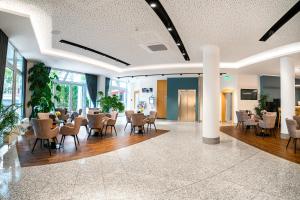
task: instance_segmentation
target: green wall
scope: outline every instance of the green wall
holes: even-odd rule
[[[167,81],[167,119],[172,120],[177,120],[178,118],[178,90],[183,89],[195,89],[196,91],[196,120],[198,120],[198,78],[168,78]]]

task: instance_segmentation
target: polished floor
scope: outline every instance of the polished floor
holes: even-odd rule
[[[31,134],[20,136],[17,145],[17,151],[21,167],[35,166],[40,165],[51,164],[68,161],[89,157],[119,149],[131,145],[156,137],[169,131],[158,129],[156,133],[153,128],[144,134],[130,134],[130,124],[124,132],[124,125],[120,123],[116,127],[118,133],[116,136],[115,132],[111,133],[111,129],[107,130],[107,134],[102,136],[98,134],[93,134],[87,139],[88,134],[85,127],[81,127],[80,132],[78,135],[80,145],[77,145],[77,151],[75,147],[74,138],[70,136],[66,137],[62,148],[56,149],[51,149],[52,155],[49,154],[48,149],[39,144],[37,144],[33,153],[31,151],[35,141],[35,137]],[[57,136],[59,142],[61,139],[61,135]]]
[[[10,148],[1,161],[0,199],[90,199],[200,199],[256,199],[272,200],[279,199],[299,199],[300,193],[300,165],[272,155],[242,142],[225,134],[221,134],[221,145],[207,145],[202,143],[201,132],[201,126],[197,123],[186,123],[162,121],[158,123],[158,128],[170,130],[170,132],[130,146],[107,153],[87,158],[55,164],[22,168],[19,163],[16,148]]]
[[[296,163],[300,164],[300,145],[299,141],[297,142],[296,149],[296,153],[294,153],[294,149],[295,145],[294,145],[293,141],[291,141],[287,149],[286,148],[288,141],[287,139],[281,139],[280,134],[280,129],[273,130],[276,137],[272,136],[261,137],[256,135],[257,131],[253,128],[245,130],[240,127],[236,128],[237,127],[232,125],[226,126],[221,126],[220,130],[224,133],[225,133],[237,139],[255,147],[272,154]]]

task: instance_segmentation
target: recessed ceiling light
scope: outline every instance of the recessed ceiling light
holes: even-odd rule
[[[182,53],[182,55],[186,55],[186,53]]]
[[[173,29],[170,27],[168,27],[168,31],[172,31]]]
[[[177,42],[177,46],[180,46],[182,44],[178,43]]]
[[[152,3],[149,5],[153,8],[154,8],[158,5],[156,3]]]

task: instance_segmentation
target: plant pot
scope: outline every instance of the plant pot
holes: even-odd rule
[[[19,135],[15,133],[11,133],[7,135],[2,136],[4,137],[4,143],[10,145],[15,141],[17,140],[18,136]]]

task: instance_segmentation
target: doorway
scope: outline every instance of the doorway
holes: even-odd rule
[[[196,120],[196,90],[178,90],[178,112],[179,110],[178,116],[178,120],[181,121],[191,121],[191,122]]]
[[[226,90],[222,92],[221,96],[222,110],[222,114],[221,118],[222,122],[232,123],[233,121],[233,92],[231,91],[226,91]]]

